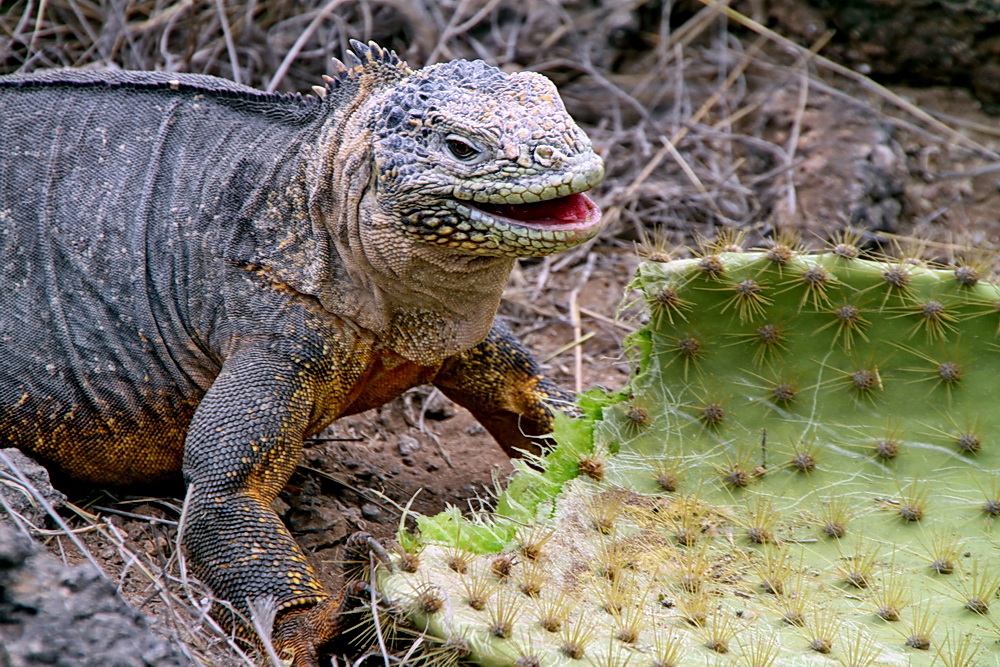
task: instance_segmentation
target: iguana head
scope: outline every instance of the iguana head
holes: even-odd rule
[[[429,366],[483,341],[490,329],[515,258],[550,255],[595,237],[600,227],[600,210],[584,193],[603,178],[603,164],[585,135],[569,117],[552,83],[536,73],[508,74],[480,62],[454,61],[413,71],[391,51],[353,41],[347,64],[336,61],[338,74],[314,89],[323,99],[321,122],[315,145],[304,144],[310,220],[323,223],[316,237],[330,243],[329,252],[302,253],[301,232],[278,251],[307,254],[309,280],[294,278],[300,290],[317,296],[325,309],[379,336],[382,344],[411,361]]]
[[[393,221],[407,238],[476,255],[516,257],[551,255],[592,238],[600,228],[600,210],[584,193],[600,181],[604,174],[603,161],[592,149],[589,139],[568,115],[552,82],[537,73],[524,72],[509,74],[482,62],[454,61],[412,71],[391,52],[354,42],[354,48],[364,60],[345,70],[380,82],[375,104],[367,108],[373,165],[372,184],[381,219]]]

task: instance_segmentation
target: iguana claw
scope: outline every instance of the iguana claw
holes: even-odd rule
[[[381,543],[368,533],[359,531],[349,536],[345,545],[344,559],[348,562],[363,562],[367,563],[369,555],[373,554],[384,566],[391,568],[391,557]],[[347,572],[349,577],[352,572]]]
[[[319,667],[319,650],[329,644],[343,632],[346,615],[370,602],[371,590],[367,581],[351,580],[345,586],[343,593],[339,596],[327,598],[312,606],[295,607],[280,615],[274,626],[273,641],[281,659],[292,658],[294,667]],[[373,553],[386,564],[390,563],[389,555],[381,544],[367,532],[356,532],[348,538],[345,549],[345,560],[367,561],[368,553]],[[353,572],[348,571],[346,576],[351,577]]]
[[[274,626],[273,638],[274,644],[280,658],[285,659],[292,658],[292,664],[296,667],[319,667],[319,650],[337,636],[342,630],[341,613],[342,597],[329,597],[313,606],[294,607],[280,615]]]

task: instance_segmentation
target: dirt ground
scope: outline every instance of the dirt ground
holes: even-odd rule
[[[570,109],[585,124],[608,165],[608,180],[594,195],[608,213],[609,227],[597,242],[554,258],[521,261],[513,275],[500,311],[561,385],[578,389],[623,386],[630,371],[626,336],[641,324],[641,308],[631,307],[626,288],[641,257],[664,251],[683,256],[681,246],[724,229],[745,231],[745,245],[761,244],[779,232],[797,231],[807,245],[820,246],[839,231],[854,230],[869,244],[888,249],[896,243],[908,252],[907,236],[921,238],[924,255],[950,259],[965,246],[979,246],[989,262],[1000,243],[1000,121],[984,113],[968,91],[953,87],[880,89],[869,82],[803,66],[804,53],[783,45],[787,53],[754,59],[743,76],[726,85],[721,80],[749,60],[753,46],[702,27],[706,45],[698,48],[694,36],[674,61],[669,50],[645,61],[630,48],[615,48],[615,14],[598,24],[615,54],[602,53],[585,67],[587,77],[567,75],[566,52],[555,48],[550,58],[521,58],[523,66],[549,72],[560,84]],[[390,542],[399,526],[402,506],[424,514],[477,502],[508,475],[512,467],[498,446],[468,413],[429,389],[418,389],[375,411],[342,419],[307,445],[302,464],[275,505],[332,590],[340,587],[342,544],[350,533],[361,529]],[[202,592],[178,573],[174,547],[182,503],[177,493],[140,496],[91,490],[71,493],[70,501],[86,512],[75,517],[86,545],[137,609],[157,616],[164,634],[183,637],[195,647],[188,657],[223,664],[240,658],[211,658],[219,640],[199,639],[195,626],[204,621]],[[193,627],[182,628],[158,585],[183,589]],[[51,533],[48,546],[72,561],[81,560],[61,537]],[[158,567],[173,573],[154,586],[141,570]],[[936,119],[962,133],[964,141],[926,118]],[[545,28],[544,21],[526,22],[525,34]],[[454,45],[441,55],[467,55]],[[638,12],[648,3],[632,3],[629,11]],[[705,115],[697,114],[718,94]],[[623,35],[633,26],[620,20]]]

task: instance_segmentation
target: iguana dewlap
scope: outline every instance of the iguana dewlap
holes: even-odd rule
[[[129,485],[183,474],[191,489],[186,542],[191,564],[215,593],[245,615],[249,602],[271,595],[280,608],[274,637],[301,664],[312,664],[316,647],[338,631],[335,604],[270,506],[296,466],[303,441],[338,417],[378,406],[417,384],[432,383],[473,412],[509,453],[550,428],[547,402],[568,397],[540,375],[532,358],[493,317],[515,258],[556,253],[595,236],[601,213],[584,193],[601,179],[604,167],[583,132],[569,118],[551,82],[534,73],[507,74],[480,62],[458,61],[412,71],[391,52],[354,42],[356,56],[311,97],[267,94],[212,77],[144,72],[50,72],[0,77],[0,445],[15,445],[78,478],[100,484]]]

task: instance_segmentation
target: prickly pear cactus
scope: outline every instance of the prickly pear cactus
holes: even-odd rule
[[[634,282],[648,304],[650,323],[634,337],[639,367],[628,389],[613,395],[596,394],[582,398],[583,419],[559,421],[556,449],[532,467],[522,464],[493,511],[464,519],[456,512],[419,520],[420,537],[403,536],[397,560],[378,574],[377,590],[438,642],[427,661],[492,665],[773,666],[1000,665],[1000,289],[981,280],[976,262],[935,269],[913,260],[863,259],[845,238],[830,253],[810,255],[780,241],[759,252],[722,252],[720,245],[705,245],[694,259],[642,265]]]

